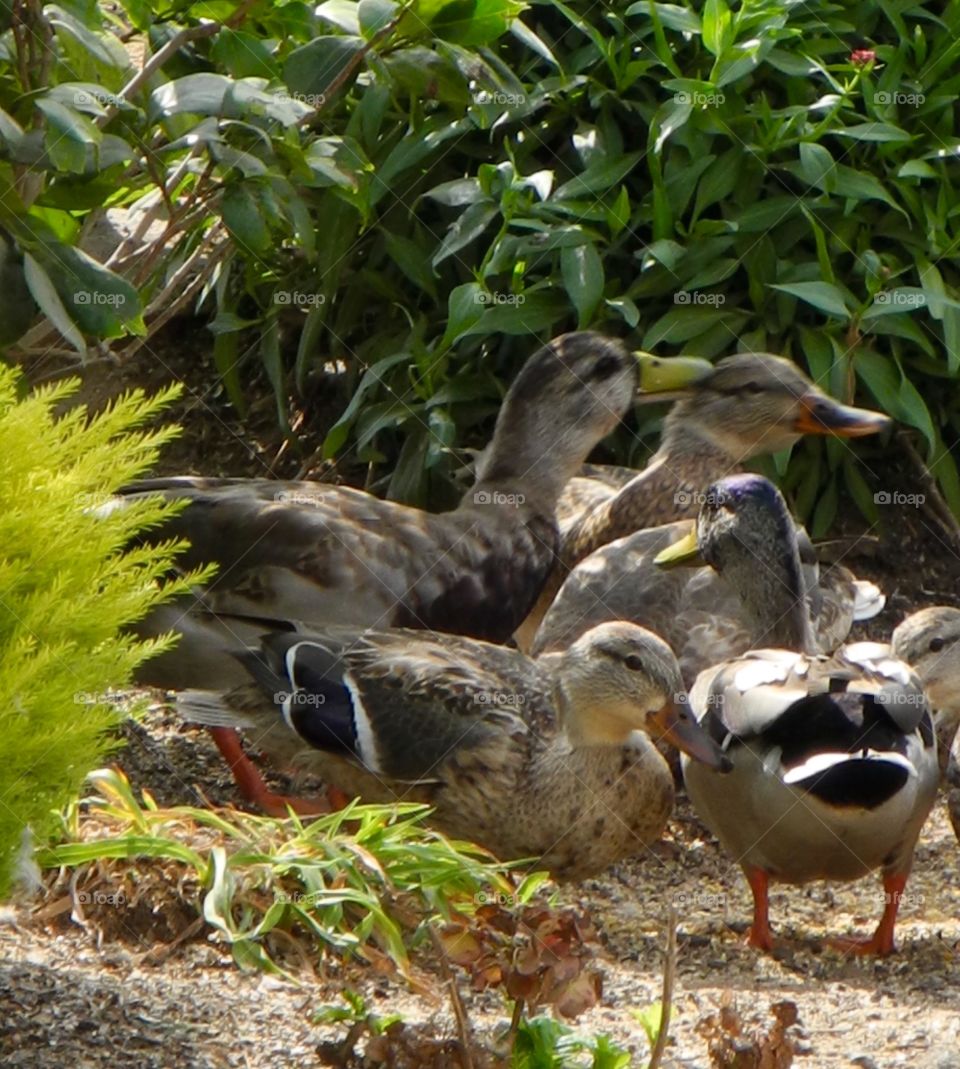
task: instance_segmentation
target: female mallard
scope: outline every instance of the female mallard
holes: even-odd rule
[[[753,475],[724,481],[725,493],[707,492],[697,523],[706,558],[727,567],[729,558],[752,562],[737,579],[756,615],[755,628],[766,648],[714,666],[699,674],[690,699],[699,723],[730,758],[734,770],[722,780],[683,760],[684,780],[693,805],[727,851],[741,863],[755,899],[750,944],[766,950],[773,948],[766,899],[770,879],[801,884],[818,879],[853,880],[881,867],[887,904],[874,935],[864,942],[843,941],[842,946],[860,953],[891,953],[897,908],[909,873],[915,843],[935,797],[939,774],[933,723],[919,677],[884,644],[855,642],[828,656],[817,656],[798,551],[770,560],[763,544],[726,536],[737,528],[734,498],[779,495],[769,482]]]
[[[195,598],[166,606],[150,615],[138,628],[145,637],[175,630],[184,636],[176,648],[146,663],[139,681],[176,689],[186,686],[230,687],[243,678],[230,651],[245,646],[266,630],[287,628],[292,622],[321,627],[329,625],[429,628],[504,642],[530,609],[553,562],[557,539],[554,509],[562,488],[597,442],[614,428],[631,402],[638,385],[637,359],[619,342],[593,333],[572,333],[555,340],[530,358],[509,390],[499,413],[492,442],[477,469],[475,484],[454,511],[434,515],[347,487],[265,480],[173,478],[142,481],[125,489],[128,494],[158,493],[190,502],[188,507],[164,524],[159,536],[183,538],[191,545],[182,558],[184,568],[216,562],[220,572]],[[655,389],[675,387],[660,361],[652,371]],[[678,378],[691,377],[710,365],[687,360]]]
[[[909,663],[921,680],[928,700],[933,710],[941,770],[946,787],[948,809],[955,834],[960,839],[960,696],[960,609],[947,606],[933,606],[919,611],[907,618],[894,630],[891,640],[891,649],[894,655]]]
[[[517,651],[462,637],[403,630],[305,635],[275,632],[238,659],[255,682],[225,694],[190,690],[179,697],[179,709],[188,720],[249,730],[257,746],[285,765],[309,769],[348,793],[372,802],[421,801],[435,807],[431,820],[449,834],[477,842],[504,859],[533,857],[560,876],[579,879],[658,839],[674,802],[672,775],[650,738],[668,737],[694,758],[720,769],[725,763],[716,745],[702,735],[688,714],[677,661],[659,637],[628,623],[612,623],[591,630],[563,654],[533,661]]]
[[[679,658],[684,678],[691,684],[701,670],[761,646],[782,644],[779,626],[786,623],[771,606],[768,588],[756,572],[788,585],[798,582],[791,570],[796,562],[812,628],[810,640],[817,651],[833,650],[846,638],[854,620],[869,618],[881,610],[885,601],[874,584],[856,580],[846,568],[833,567],[821,575],[813,547],[802,528],[797,528],[779,491],[759,475],[738,475],[715,481],[698,496],[704,503],[693,533],[688,520],[642,531],[602,547],[572,570],[546,616],[533,643],[533,654],[564,648],[585,630],[605,620],[625,619],[655,631],[669,643]],[[672,562],[707,562],[710,566],[693,570],[658,566],[658,555],[669,547]]]
[[[705,486],[716,479],[737,472],[747,459],[787,448],[805,433],[849,437],[873,434],[890,425],[890,419],[875,412],[841,405],[820,391],[791,361],[771,355],[742,353],[721,359],[711,373],[697,380],[666,416],[660,447],[645,468],[618,489],[613,488],[626,477],[624,468],[604,473],[603,484],[580,478],[567,485],[557,509],[563,518],[559,558],[532,611],[516,635],[521,647],[529,650],[538,627],[566,577],[575,566],[600,547],[640,530],[695,516]],[[584,500],[593,506],[580,512]]]

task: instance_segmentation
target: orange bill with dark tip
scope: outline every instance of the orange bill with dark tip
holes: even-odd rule
[[[650,714],[649,719],[660,735],[690,757],[716,770],[723,772],[730,771],[732,765],[715,741],[700,727],[693,715],[685,697],[679,694],[673,701],[667,703],[659,710]]]
[[[801,409],[794,424],[794,431],[805,434],[833,435],[843,437],[859,437],[877,433],[891,426],[893,421],[885,415],[869,410],[843,405],[824,395],[818,393],[805,395],[800,401]]]

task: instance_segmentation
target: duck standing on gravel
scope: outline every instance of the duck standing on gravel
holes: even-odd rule
[[[557,496],[597,442],[614,428],[630,405],[638,388],[638,359],[620,342],[591,332],[566,334],[543,347],[528,360],[505,396],[491,442],[478,467],[475,484],[455,510],[437,515],[381,499],[357,489],[306,482],[287,483],[264,479],[167,478],[141,481],[125,488],[125,495],[158,494],[189,503],[150,537],[183,538],[190,544],[181,559],[184,570],[211,563],[219,565],[218,575],[193,597],[162,606],[137,626],[141,638],[179,632],[179,645],[144,664],[137,681],[171,689],[200,686],[224,690],[247,678],[232,653],[248,646],[267,630],[328,626],[427,628],[505,642],[530,609],[552,565],[558,539],[555,515]],[[655,390],[669,390],[711,369],[705,361],[647,361]],[[213,737],[235,771],[246,768],[246,781],[255,775],[233,732],[216,730]]]
[[[768,917],[768,887],[770,880],[801,884],[819,879],[851,880],[881,869],[886,905],[875,933],[868,940],[831,940],[835,944],[856,953],[892,953],[897,910],[908,877],[917,838],[935,799],[939,775],[933,722],[920,678],[884,644],[868,642],[846,645],[831,656],[816,656],[797,546],[776,560],[753,558],[751,604],[764,606],[767,621],[763,642],[773,646],[709,668],[698,676],[689,700],[699,723],[730,759],[733,770],[723,778],[683,758],[684,781],[692,804],[728,853],[742,866],[753,895],[754,907],[749,943],[768,952],[774,945]],[[766,499],[766,510],[782,509],[782,524],[793,524],[779,491],[760,476],[741,476],[708,489],[697,524],[711,555],[723,546],[738,497]]]
[[[420,801],[435,807],[429,820],[448,834],[476,842],[503,859],[530,857],[564,879],[588,876],[658,840],[672,810],[674,789],[670,770],[650,739],[667,738],[694,759],[719,770],[727,764],[717,745],[700,732],[687,707],[677,662],[668,646],[652,633],[629,623],[606,623],[585,634],[567,651],[535,661],[515,650],[467,638],[400,629],[360,633],[271,634],[239,659],[251,682],[224,695],[205,690],[183,692],[177,709],[189,721],[241,729],[280,765],[307,769],[348,794],[371,802]]]
[[[739,472],[748,459],[787,448],[805,434],[857,437],[876,433],[892,425],[888,417],[872,411],[843,405],[821,392],[793,362],[770,354],[740,353],[721,359],[709,374],[700,377],[666,415],[660,447],[640,473],[621,468],[597,469],[598,478],[578,476],[566,485],[558,506],[562,539],[557,563],[517,636],[521,648],[530,650],[538,628],[571,569],[602,546],[640,530],[695,516],[705,487],[713,480]]]

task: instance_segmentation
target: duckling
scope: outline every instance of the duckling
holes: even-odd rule
[[[657,840],[672,810],[673,777],[650,738],[668,737],[692,757],[720,770],[726,764],[716,744],[707,740],[690,718],[675,656],[656,635],[629,623],[607,623],[591,630],[562,654],[533,661],[518,651],[467,638],[400,629],[349,634],[341,630],[312,634],[272,633],[238,659],[254,682],[223,695],[204,690],[181,693],[177,707],[187,720],[247,730],[260,748],[284,765],[309,769],[348,793],[372,802],[421,801],[435,807],[430,820],[448,834],[476,842],[503,859],[532,858],[561,878],[576,879],[595,873]]]
[[[525,365],[504,398],[491,443],[478,465],[475,484],[454,511],[438,515],[377,498],[358,489],[305,482],[287,483],[264,479],[167,478],[141,481],[124,489],[126,495],[156,493],[190,503],[151,537],[183,537],[191,545],[182,558],[184,568],[218,563],[218,576],[191,599],[161,607],[138,626],[144,638],[174,630],[184,636],[176,648],[145,663],[138,681],[175,689],[190,686],[229,687],[244,679],[231,651],[245,646],[266,630],[328,625],[429,628],[504,642],[528,612],[552,564],[557,543],[554,509],[563,487],[598,440],[610,432],[624,414],[638,386],[638,360],[618,341],[585,331],[566,335],[541,348]],[[661,364],[655,368],[656,388],[673,387]],[[700,373],[707,363],[685,362],[684,375]]]
[[[721,779],[682,760],[684,782],[692,804],[725,849],[741,864],[754,897],[754,913],[748,941],[767,952],[774,947],[768,916],[768,882],[803,883],[819,879],[852,880],[881,868],[886,907],[871,939],[831,941],[855,953],[892,953],[896,913],[910,870],[915,843],[935,798],[939,773],[933,723],[920,678],[883,643],[852,643],[828,656],[817,655],[797,548],[769,559],[753,525],[727,543],[722,534],[737,527],[731,497],[774,495],[776,489],[761,477],[744,475],[725,480],[724,492],[708,489],[697,525],[716,534],[704,540],[706,559],[754,561],[737,579],[755,616],[754,631],[768,647],[713,666],[698,675],[689,700],[699,723],[730,759],[734,770]]]
[[[711,373],[697,379],[665,418],[661,445],[646,467],[616,491],[613,487],[622,480],[622,470],[615,470],[602,481],[607,485],[585,488],[580,477],[561,498],[557,513],[566,517],[558,560],[532,611],[515,635],[521,648],[529,649],[546,612],[572,568],[600,547],[640,530],[695,516],[704,487],[717,478],[738,472],[747,459],[790,447],[803,433],[852,437],[874,434],[891,425],[890,419],[878,413],[842,405],[821,392],[791,361],[769,354],[741,353],[720,360]],[[579,512],[579,500],[593,502],[589,512]]]
[[[847,569],[835,566],[822,575],[807,533],[795,525],[780,492],[761,476],[741,475],[715,481],[699,496],[704,502],[695,531],[688,520],[640,531],[601,548],[584,560],[570,573],[544,620],[533,643],[533,655],[564,648],[583,631],[605,620],[625,619],[646,627],[665,638],[678,656],[684,678],[691,685],[701,670],[757,647],[794,638],[775,629],[784,622],[771,610],[768,590],[755,578],[758,567],[774,579],[798,558],[801,584],[813,633],[805,639],[818,653],[834,649],[846,638],[854,621],[869,618],[883,609],[884,597],[874,584],[855,579]],[[709,563],[708,567],[693,569],[664,568],[660,554],[670,546],[670,563]]]

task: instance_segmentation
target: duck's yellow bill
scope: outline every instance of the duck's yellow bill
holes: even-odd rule
[[[670,567],[682,565],[699,566],[705,563],[700,554],[695,527],[689,533],[660,552],[654,559],[655,564],[661,567]]]
[[[713,365],[705,359],[689,356],[664,357],[640,351],[635,353],[640,367],[640,393],[658,394],[686,389],[707,377],[713,370]]]

